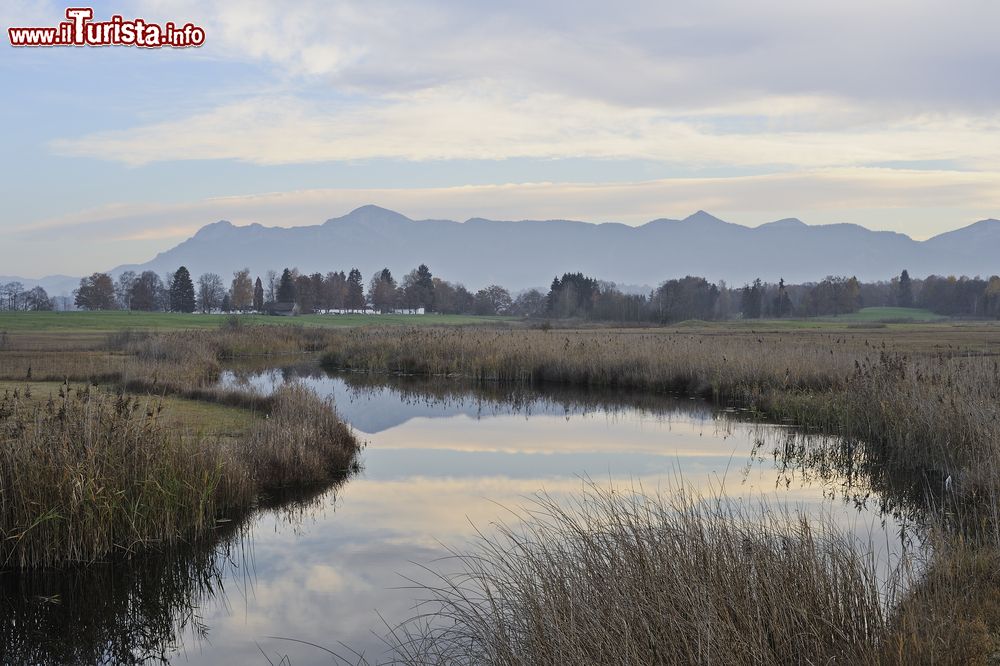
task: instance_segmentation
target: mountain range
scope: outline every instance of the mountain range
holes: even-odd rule
[[[184,264],[194,276],[214,271],[227,279],[235,271],[248,266],[254,276],[291,266],[308,273],[360,268],[366,278],[386,266],[398,277],[424,262],[435,275],[476,288],[497,282],[514,291],[531,287],[546,288],[554,276],[577,271],[602,279],[643,287],[691,274],[739,285],[759,277],[767,281],[809,282],[831,275],[855,276],[864,281],[889,279],[905,268],[916,278],[931,274],[990,275],[1000,272],[1000,220],[989,219],[921,241],[897,232],[875,231],[853,224],[808,225],[793,217],[752,227],[727,222],[701,210],[683,219],[657,219],[640,226],[611,223],[596,224],[569,220],[498,221],[474,218],[462,222],[435,219],[415,220],[385,208],[368,205],[318,225],[293,227],[237,226],[223,220],[203,227],[192,237],[142,264],[120,266],[111,271],[114,276],[126,270],[153,270],[162,275]]]
[[[25,278],[17,276],[12,276],[0,275],[0,285],[6,284],[12,282],[20,282],[25,289],[31,289],[37,286],[43,287],[50,296],[69,296],[79,285],[80,278],[64,275],[51,275],[40,278]]]

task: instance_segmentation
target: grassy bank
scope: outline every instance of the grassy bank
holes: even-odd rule
[[[215,528],[215,518],[249,509],[263,493],[342,478],[351,467],[359,444],[337,417],[332,405],[302,387],[291,385],[269,396],[215,386],[223,359],[246,354],[307,350],[318,342],[304,329],[226,327],[222,329],[153,334],[116,334],[97,345],[86,343],[41,351],[14,347],[0,352],[0,565],[29,567],[91,561],[108,556],[126,556],[144,547],[206,536]]]
[[[284,387],[273,396],[267,417],[252,419],[243,432],[228,436],[212,435],[164,423],[160,401],[84,387],[80,389],[67,385],[61,386],[58,395],[40,401],[15,389],[4,394],[0,403],[0,565],[23,567],[49,566],[131,554],[147,546],[203,537],[214,529],[216,518],[249,509],[262,493],[342,478],[351,467],[358,443],[337,417],[331,406],[301,386]]]

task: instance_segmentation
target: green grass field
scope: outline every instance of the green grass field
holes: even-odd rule
[[[692,320],[674,324],[673,327],[681,329],[726,329],[743,330],[743,329],[780,331],[784,330],[841,329],[851,325],[878,324],[884,323],[896,327],[905,327],[915,324],[940,323],[961,324],[927,310],[915,308],[883,307],[861,308],[858,312],[843,315],[778,319],[738,319],[722,321],[710,321]]]
[[[850,314],[840,315],[830,318],[837,321],[852,322],[883,322],[904,321],[925,322],[942,320],[947,318],[925,309],[894,307],[869,307]]]
[[[96,334],[127,329],[161,331],[220,327],[231,315],[109,311],[103,312],[0,312],[0,333],[67,333]],[[869,307],[847,315],[774,320],[687,321],[672,325],[677,328],[797,330],[837,328],[853,324],[877,324],[883,322],[900,325],[941,322],[947,319],[922,308]],[[244,324],[293,325],[336,328],[345,327],[397,325],[410,326],[449,325],[503,325],[522,321],[517,317],[432,314],[426,315],[306,315],[291,317],[279,317],[255,314],[237,315]],[[593,322],[584,326],[605,326],[614,324]]]
[[[145,397],[150,407],[162,405],[161,424],[186,432],[212,436],[237,436],[247,430],[257,416],[250,410],[207,402],[166,395]],[[30,399],[41,404],[51,397],[57,396],[63,386],[62,382],[0,380],[0,397],[7,392],[20,391],[23,398],[27,388],[30,392]],[[82,388],[79,383],[69,382],[70,389],[78,391]],[[91,386],[91,390],[105,391],[109,389]]]
[[[152,312],[127,312],[119,311],[89,312],[76,311],[72,312],[0,312],[0,332],[70,332],[83,331],[108,332],[126,329],[151,330],[171,330],[205,328],[217,328],[228,319],[231,315]],[[479,325],[515,321],[513,317],[429,314],[425,315],[305,315],[293,317],[280,317],[254,314],[238,315],[241,321],[248,324],[317,326],[322,327],[341,327],[383,325]]]

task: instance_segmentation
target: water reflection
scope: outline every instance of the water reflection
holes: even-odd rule
[[[854,440],[814,433],[804,433],[793,428],[779,429],[759,424],[756,429],[754,452],[760,460],[773,460],[778,485],[810,484],[823,486],[825,496],[853,505],[858,511],[868,511],[901,525],[921,527],[929,515],[928,507],[941,506],[952,499],[945,491],[944,479],[939,471],[921,467],[906,459],[889,458],[884,450]]]
[[[276,370],[233,369],[221,381],[266,392],[292,378],[335,398],[339,412],[367,442],[361,473],[338,490],[316,494],[290,511],[263,511],[220,534],[221,545],[188,555],[184,563],[152,562],[61,577],[36,585],[24,577],[2,577],[8,612],[2,630],[16,656],[53,655],[55,661],[117,661],[130,644],[141,654],[186,663],[260,663],[263,653],[276,663],[285,655],[295,664],[330,663],[330,654],[290,638],[318,644],[352,658],[348,645],[374,662],[383,649],[380,615],[391,625],[414,614],[415,595],[407,580],[427,578],[422,567],[446,554],[443,544],[461,547],[478,527],[511,517],[509,510],[541,490],[555,496],[581,491],[588,481],[628,485],[639,482],[648,491],[680,482],[745,503],[770,502],[829,517],[885,553],[901,548],[898,536],[917,501],[901,500],[877,474],[877,462],[782,426],[755,424],[745,415],[718,410],[699,400],[611,391],[580,391],[556,387],[543,391],[468,386],[456,381],[402,378],[386,381],[360,375],[328,376],[306,362]]]
[[[515,414],[525,417],[544,415],[568,417],[594,415],[632,417],[637,413],[644,418],[668,420],[678,416],[690,420],[723,422],[727,415],[739,414],[741,410],[718,410],[702,400],[679,396],[594,388],[584,390],[571,386],[551,385],[540,391],[526,387],[513,387],[496,384],[483,385],[459,380],[404,376],[373,376],[361,373],[330,375],[312,364],[304,364],[252,371],[233,369],[222,372],[221,385],[268,394],[284,382],[299,381],[322,394],[334,397],[339,413],[356,429],[368,434],[375,434],[402,425],[415,418],[443,419],[461,415],[474,419]]]
[[[105,563],[63,571],[1,572],[0,581],[0,662],[7,663],[81,664],[86,663],[142,663],[148,661],[165,661],[176,649],[185,633],[203,636],[207,630],[199,618],[198,608],[223,594],[226,562],[236,562],[242,531],[240,525],[229,525],[219,530],[217,539],[126,563]]]
[[[252,588],[255,576],[250,535],[254,523],[263,518],[297,526],[322,500],[336,494],[335,486],[262,497],[258,513],[220,519],[212,536],[199,541],[145,553],[130,560],[111,561],[57,570],[0,570],[0,664],[80,664],[97,663],[120,664],[167,663],[183,655],[188,646],[196,648],[211,640],[211,628],[202,617],[203,608],[229,608],[230,594],[243,599]]]

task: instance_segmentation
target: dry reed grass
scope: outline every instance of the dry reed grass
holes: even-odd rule
[[[7,566],[32,567],[91,561],[107,556],[128,556],[142,547],[197,538],[209,533],[223,513],[249,509],[260,494],[293,485],[315,484],[344,477],[351,469],[358,444],[348,428],[338,420],[331,404],[300,386],[284,387],[269,398],[271,408],[266,418],[254,419],[244,439],[199,436],[162,426],[156,400],[71,388],[67,383],[56,397],[42,403],[10,391],[0,399],[0,563]]]
[[[979,333],[969,348],[948,342],[948,348],[930,352],[922,334],[916,346],[905,333],[873,339],[850,333],[713,334],[643,331],[560,331],[457,329],[412,329],[405,331],[369,328],[329,333],[331,348],[323,358],[324,367],[375,373],[392,373],[464,377],[480,383],[539,385],[548,383],[635,389],[654,392],[685,392],[754,410],[762,415],[883,447],[884,458],[902,460],[950,477],[955,494],[1000,497],[1000,478],[995,461],[1000,460],[1000,368],[996,359],[977,348],[985,339]]]
[[[569,664],[745,664],[886,663],[891,603],[898,591],[895,578],[889,585],[879,582],[876,560],[836,528],[782,513],[742,509],[721,499],[707,500],[681,492],[657,497],[594,486],[568,504],[543,495],[521,513],[521,521],[480,535],[475,550],[451,558],[459,572],[440,575],[423,590],[432,593],[418,617],[391,631],[389,663],[522,665]]]
[[[1000,644],[1000,561],[996,550],[944,547],[922,564],[906,559],[886,563],[836,525],[764,507],[749,509],[721,498],[706,498],[681,492],[652,497],[633,490],[591,488],[568,502],[541,495],[518,514],[519,520],[479,534],[474,548],[446,559],[456,571],[432,570],[433,580],[415,585],[428,596],[415,617],[391,629],[387,637],[388,656],[380,663],[513,666],[572,664],[632,665],[645,664],[749,666],[759,664],[993,664]]]

